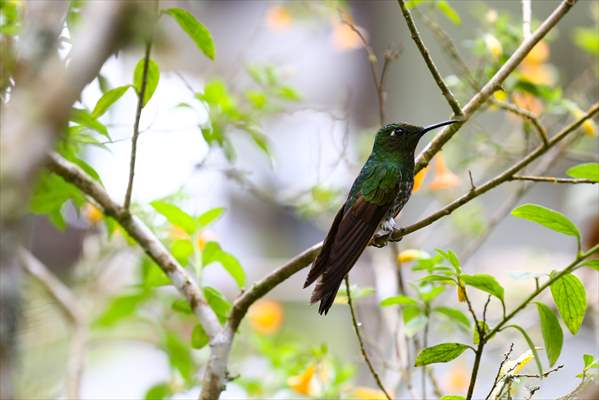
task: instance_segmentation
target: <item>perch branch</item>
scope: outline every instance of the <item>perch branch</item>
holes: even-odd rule
[[[560,178],[556,177],[540,176],[532,176],[514,175],[510,180],[530,181],[537,182],[543,182],[561,184],[595,184],[599,183],[599,182],[589,179]]]

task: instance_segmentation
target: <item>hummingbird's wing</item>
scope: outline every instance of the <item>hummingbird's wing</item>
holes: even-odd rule
[[[332,305],[338,290],[345,276],[354,265],[374,234],[389,206],[388,204],[378,205],[367,200],[364,196],[360,195],[348,210],[344,205],[338,213],[326,238],[321,252],[315,261],[304,287],[312,283],[317,277],[321,276],[311,298],[312,304],[320,300],[319,313],[326,314]]]

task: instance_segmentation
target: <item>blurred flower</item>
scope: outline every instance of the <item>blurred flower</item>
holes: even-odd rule
[[[427,254],[421,251],[422,250],[412,249],[408,249],[399,253],[398,257],[397,255],[397,260],[401,263],[407,263],[423,257]]]
[[[386,398],[385,393],[380,390],[367,387],[358,386],[353,389],[351,393],[351,397],[360,400],[385,400]]]
[[[498,15],[497,11],[494,9],[489,9],[485,15],[485,17],[486,21],[491,24],[495,23],[497,21]]]
[[[508,97],[507,93],[503,90],[496,90],[493,94],[493,96],[496,100],[501,101],[506,101]]]
[[[549,47],[545,41],[541,41],[535,45],[523,60],[522,63],[523,65],[540,64],[546,62],[549,56],[550,52]]]
[[[313,395],[315,391],[312,383],[316,369],[316,365],[312,364],[308,368],[298,375],[294,376],[288,378],[287,382],[291,389],[300,394],[308,396]]]
[[[250,309],[248,314],[250,326],[259,333],[264,334],[272,334],[276,332],[280,329],[283,319],[283,310],[281,306],[278,302],[271,300],[262,300],[255,303]]]
[[[468,387],[470,378],[470,373],[464,366],[461,362],[457,362],[459,363],[455,363],[445,375],[443,379],[443,387],[446,392],[452,393],[461,392],[465,392]]]
[[[414,176],[414,180],[413,193],[417,192],[420,188],[426,176],[428,169],[428,165],[421,170]]]
[[[171,224],[169,234],[170,238],[174,240],[181,239],[187,239],[189,238],[189,234],[183,229],[177,226]]]
[[[440,190],[452,188],[458,186],[460,182],[459,178],[452,172],[448,168],[445,162],[443,153],[439,152],[435,157],[435,177],[428,187],[432,190]]]
[[[197,237],[197,245],[200,250],[204,250],[205,247],[208,242],[213,241],[217,241],[217,236],[210,230],[204,230],[199,233]]]
[[[276,5],[278,6],[273,6],[268,9],[266,15],[266,24],[269,29],[275,31],[279,31],[287,29],[291,24],[292,18],[288,10],[284,7]]]
[[[345,14],[343,21],[333,20],[333,30],[331,38],[333,47],[338,50],[343,51],[356,49],[365,46],[359,34],[354,30],[357,30],[363,37],[367,38],[367,32],[362,28],[352,23],[351,16]],[[354,25],[352,27],[348,24]]]
[[[501,42],[494,36],[490,34],[486,34],[485,36],[484,34],[484,42],[487,49],[487,50],[495,60],[499,59],[503,52],[503,50]]]
[[[86,218],[88,222],[94,225],[99,223],[103,218],[103,214],[101,210],[94,205],[90,203],[86,203],[83,207],[82,212],[85,218]]]
[[[598,135],[598,131],[596,123],[591,119],[589,118],[582,123],[581,128],[585,134],[590,137],[595,137]],[[576,106],[571,108],[572,115],[573,113],[574,118],[579,119],[583,117],[586,113]]]
[[[516,92],[512,94],[512,100],[515,105],[530,112],[536,116],[540,115],[544,108],[542,102],[537,98],[533,95],[527,92]]]
[[[552,85],[557,80],[553,68],[549,65],[544,63],[549,59],[550,49],[546,42],[542,41],[533,47],[533,48],[523,60],[519,69],[522,77],[531,83],[536,84]]]

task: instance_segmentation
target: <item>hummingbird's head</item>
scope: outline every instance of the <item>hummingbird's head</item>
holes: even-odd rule
[[[414,152],[421,137],[426,133],[437,128],[459,122],[458,120],[450,120],[423,127],[412,125],[405,123],[393,123],[383,126],[377,133],[374,146],[375,148],[380,147],[386,149],[390,149],[410,152]]]

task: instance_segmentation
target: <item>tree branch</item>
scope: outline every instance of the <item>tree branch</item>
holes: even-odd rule
[[[491,97],[489,99],[491,103],[500,108],[507,111],[519,116],[525,119],[530,121],[537,131],[541,139],[546,146],[548,144],[548,140],[547,135],[545,130],[536,116],[527,110],[521,108],[513,104],[497,100]]]
[[[359,325],[356,318],[355,312],[352,301],[348,276],[346,275],[344,279],[347,293],[348,300],[348,304],[350,311],[352,320],[352,324],[354,328],[355,333],[358,340],[361,353],[367,365],[369,370],[375,381],[377,385],[384,394],[387,400],[391,400],[390,396],[384,387],[380,378],[378,374],[375,370],[369,357],[366,351],[362,337],[359,329]]]
[[[73,336],[71,340],[65,379],[66,383],[66,396],[70,399],[77,399],[81,397],[80,389],[84,365],[84,354],[87,335],[86,321],[85,314],[81,308],[74,293],[64,284],[34,256],[26,249],[20,248],[18,251],[20,261],[24,269],[33,277],[41,283],[49,294],[54,299],[73,327]]]
[[[160,241],[141,220],[131,214],[112,199],[101,185],[91,179],[81,168],[65,159],[57,153],[51,153],[48,157],[48,166],[51,171],[62,177],[65,181],[70,182],[94,200],[102,209],[103,213],[115,219],[121,226],[158,265],[170,279],[176,289],[183,295],[198,318],[209,337],[213,340],[221,329],[217,317],[207,303],[201,291],[193,279],[189,274],[168,251]]]
[[[150,38],[146,43],[145,48],[143,68],[141,86],[138,95],[138,100],[131,143],[130,168],[127,188],[123,207],[125,210],[129,210],[131,200],[135,170],[137,146],[137,143],[139,135],[139,126],[142,110],[144,106],[145,97],[147,82],[147,78],[149,66],[152,41]]]
[[[589,179],[560,178],[556,177],[540,176],[532,176],[514,175],[510,180],[530,181],[539,182],[545,182],[559,184],[595,184],[599,183],[599,182]]]
[[[473,96],[463,108],[463,121],[452,125],[444,129],[438,134],[434,138],[417,158],[415,168],[415,174],[423,168],[429,163],[432,158],[443,146],[488,99],[494,91],[496,91],[507,77],[511,74],[524,58],[532,49],[561,19],[573,6],[577,0],[564,0],[526,41],[524,41],[486,84]]]

